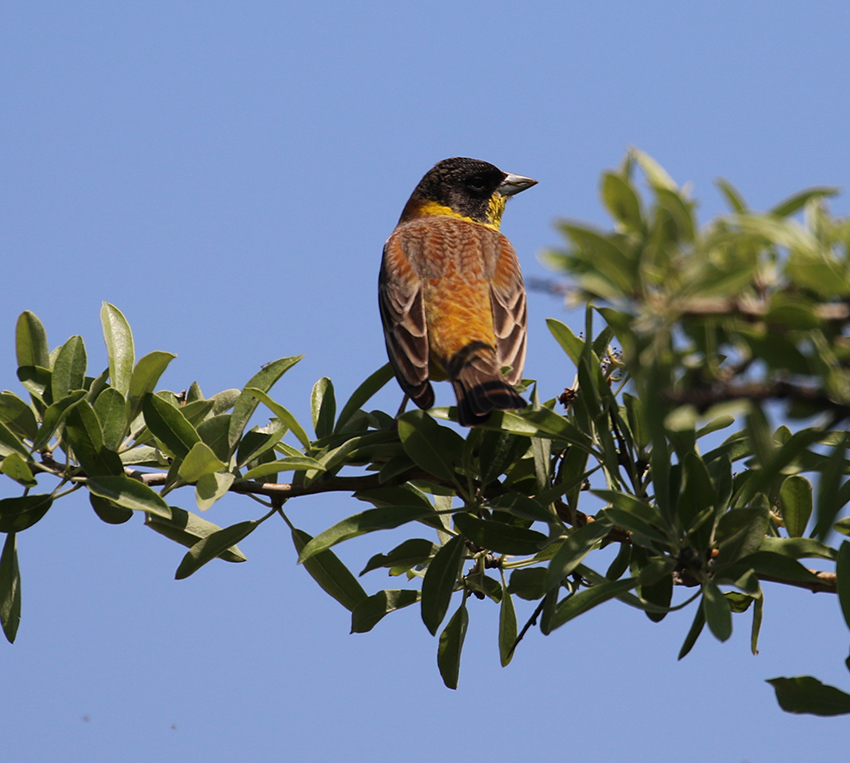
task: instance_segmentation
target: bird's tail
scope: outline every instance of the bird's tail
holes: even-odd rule
[[[503,379],[492,376],[485,378],[476,378],[480,374],[462,373],[460,377],[452,382],[456,394],[458,411],[458,422],[465,427],[485,422],[493,410],[520,409],[527,406],[526,401],[508,384]]]

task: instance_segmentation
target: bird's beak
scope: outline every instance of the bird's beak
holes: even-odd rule
[[[538,181],[530,178],[509,173],[498,187],[497,189],[503,197],[509,197],[535,185]]]

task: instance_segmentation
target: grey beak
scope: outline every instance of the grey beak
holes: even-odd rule
[[[499,186],[498,190],[502,196],[509,197],[535,185],[538,181],[524,176],[508,173],[505,178]]]

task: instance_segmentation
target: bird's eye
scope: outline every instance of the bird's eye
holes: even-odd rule
[[[484,181],[482,177],[478,176],[474,176],[468,180],[468,185],[472,190],[479,191],[483,190],[484,186]]]

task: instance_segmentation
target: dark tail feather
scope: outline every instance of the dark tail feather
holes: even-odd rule
[[[464,426],[472,426],[486,421],[493,410],[519,409],[527,406],[526,401],[507,383],[499,379],[492,379],[476,383],[470,384],[462,378],[452,382],[457,397],[458,417],[459,423]]]

